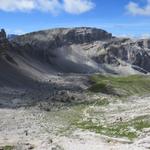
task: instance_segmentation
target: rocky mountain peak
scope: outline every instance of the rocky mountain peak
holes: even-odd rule
[[[9,42],[7,39],[0,42],[0,48],[4,51],[9,50],[10,53],[15,52],[19,54],[24,55],[34,59],[40,62],[49,66],[52,70],[62,72],[80,73],[103,72],[114,72],[114,66],[119,69],[120,68],[128,67],[130,72],[131,69],[141,72],[146,73],[150,72],[150,40],[142,40],[134,41],[128,38],[122,38],[112,37],[112,34],[107,32],[104,30],[96,28],[84,27],[78,27],[74,28],[59,28],[34,32],[19,36],[16,37]],[[2,39],[6,38],[6,34],[4,30],[0,31]],[[102,67],[104,66],[110,66],[112,71],[107,71],[111,69],[109,69]]]
[[[0,40],[2,40],[6,39],[6,33],[4,29],[1,29],[0,34]]]
[[[0,34],[0,55],[3,51],[3,53],[7,51],[6,50],[10,49],[11,48],[11,44],[9,42],[7,38],[6,33],[4,29],[1,29]]]
[[[59,28],[34,32],[20,36],[14,39],[15,42],[20,44],[23,45],[28,44],[33,46],[40,47],[39,45],[48,45],[49,49],[50,47],[53,48],[60,47],[63,45],[77,44],[90,43],[96,41],[101,41],[108,40],[112,38],[112,34],[105,31],[101,29],[86,27],[80,27],[76,28]]]

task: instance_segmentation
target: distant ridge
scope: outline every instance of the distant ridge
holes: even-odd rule
[[[19,35],[13,34],[8,34],[7,38],[9,39],[7,40],[12,40],[18,36]]]

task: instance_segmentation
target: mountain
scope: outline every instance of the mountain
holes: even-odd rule
[[[128,38],[121,38],[113,37],[112,34],[100,29],[95,28],[83,27],[78,28],[62,28],[47,30],[39,31],[15,37],[10,41],[6,38],[6,32],[2,29],[0,33],[0,50],[1,54],[0,59],[0,68],[1,72],[0,79],[0,85],[4,85],[9,84],[17,86],[22,86],[30,85],[31,81],[42,81],[46,79],[49,75],[61,73],[74,73],[83,74],[96,73],[98,72],[108,74],[129,74],[146,73],[150,72],[150,40],[142,40],[134,41]]]
[[[94,28],[82,27],[80,28],[61,28],[49,30],[39,31],[16,37],[16,38],[12,41],[25,48],[24,52],[28,55],[34,57],[34,58],[43,62],[47,62],[55,71],[62,72],[85,73],[100,72],[105,73],[103,72],[110,73],[123,73],[127,71],[129,73],[137,73],[135,70],[146,73],[150,72],[150,65],[149,40],[144,40],[134,41],[130,39],[113,37],[112,34],[100,29]]]
[[[15,149],[22,150],[37,149],[41,150],[52,149],[63,149],[72,150],[74,146],[78,149],[114,149],[119,147],[121,150],[132,149],[140,150],[149,148],[150,140],[149,136],[150,118],[149,114],[150,112],[150,99],[149,95],[150,87],[150,76],[142,74],[149,74],[150,70],[150,40],[140,40],[134,41],[128,38],[121,38],[113,37],[112,34],[97,28],[82,27],[80,28],[62,28],[39,31],[15,37],[11,40],[7,38],[4,28],[0,32],[0,118],[1,124],[0,137],[0,149]]]
[[[3,28],[0,33],[0,72],[1,70],[0,77],[0,87],[5,87],[9,86],[16,87],[24,87],[28,86],[28,87],[32,85],[31,79],[26,71],[22,71],[25,70],[20,68],[23,68],[23,65],[19,63],[19,52],[17,52],[17,48],[19,48],[19,46],[14,47],[8,40],[5,32]],[[22,59],[21,63],[23,61]]]
[[[52,48],[56,47],[54,48],[60,47],[66,45],[77,44],[90,43],[96,41],[103,41],[108,40],[112,38],[112,34],[100,29],[87,27],[80,27],[76,28],[58,28],[49,30],[45,30],[36,32],[30,33],[23,35],[17,37],[14,41],[19,42],[24,45],[25,44],[27,43],[28,44],[36,45],[36,42],[41,42],[37,44],[40,45],[40,43],[45,42],[45,43],[50,42],[48,46]]]
[[[95,58],[96,62],[101,63],[114,65],[121,66],[130,64],[134,69],[144,73],[146,73],[150,72],[150,51],[148,41],[150,41],[150,40],[143,40],[137,41],[135,42],[130,39],[126,39],[116,38],[108,42],[99,48],[99,53]]]
[[[68,73],[66,72],[75,73],[82,73],[95,72],[99,70],[99,65],[88,55],[88,51],[87,50],[95,43],[93,42],[99,41],[101,42],[110,40],[112,37],[112,35],[103,30],[94,28],[89,28],[81,27],[83,28],[63,29],[64,28],[59,29],[55,29],[42,31],[31,33],[25,35],[19,36],[12,41],[22,47],[23,47],[22,52],[27,53],[25,54],[43,63],[46,63],[51,69],[52,70],[50,71]]]
[[[13,34],[8,34],[7,39],[8,37],[9,42],[10,41],[17,37],[19,35]]]

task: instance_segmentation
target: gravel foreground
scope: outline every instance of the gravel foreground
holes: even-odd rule
[[[29,92],[25,90],[6,88],[1,88],[0,91],[0,148],[2,150],[78,150],[144,150],[150,149],[150,130],[149,126],[150,110],[150,95],[140,96],[142,97],[136,96],[123,99],[117,98],[102,94],[91,94],[82,91],[87,89],[89,85],[87,77],[83,76],[71,75],[65,78],[60,76],[51,77],[51,81],[46,81],[52,83],[53,86],[51,95],[45,86],[42,91]],[[131,133],[135,136],[133,139],[128,138],[128,135],[123,135],[124,131]],[[140,129],[135,127],[140,122],[144,123],[140,125]],[[59,86],[59,89],[54,87],[59,84],[64,86]],[[122,124],[121,128],[117,128],[119,124]],[[68,102],[68,97],[73,99]],[[54,96],[57,101],[53,101]],[[136,118],[136,122],[132,123]],[[88,100],[90,100],[95,100],[92,102]],[[127,122],[129,125],[125,126]],[[84,100],[87,99],[88,103]],[[94,101],[99,99],[100,101]],[[87,123],[90,123],[90,127]],[[113,128],[114,132],[111,131]],[[75,101],[75,103],[71,102]],[[102,127],[102,131],[100,127]]]
[[[78,107],[72,107],[58,111],[53,110],[49,112],[41,110],[37,107],[33,107],[28,109],[24,108],[14,109],[0,108],[0,121],[1,119],[0,128],[0,141],[1,149],[4,149],[9,146],[10,149],[21,150],[27,150],[31,149],[40,150],[84,150],[82,149],[91,150],[98,150],[102,149],[107,150],[146,150],[150,148],[150,129],[144,129],[140,132],[138,137],[132,141],[126,138],[119,138],[111,137],[95,133],[87,130],[83,130],[76,127],[71,127],[71,122],[73,117],[80,113],[80,120],[84,115],[84,119],[85,118],[90,116],[90,114],[84,114],[87,109],[91,109],[92,106],[89,106],[78,112]],[[148,115],[150,110],[149,105],[150,101],[150,97],[143,97],[138,99],[135,97],[132,102],[118,103],[117,106],[110,104],[111,105],[106,107],[101,108],[106,112],[106,119],[111,122],[115,121],[118,116],[122,116],[125,120],[139,116]],[[124,112],[115,112],[119,107],[124,108]],[[108,114],[108,107],[113,109]],[[96,107],[98,106],[94,106],[98,112],[100,108]],[[137,101],[134,103],[133,105],[133,101]]]

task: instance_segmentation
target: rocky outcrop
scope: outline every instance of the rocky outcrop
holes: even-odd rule
[[[6,50],[10,49],[11,45],[7,39],[5,30],[3,29],[1,29],[0,34],[0,53],[4,53]]]
[[[137,42],[138,46],[140,46],[142,48],[146,48],[150,49],[150,39],[141,39],[143,40],[138,40]]]
[[[74,28],[70,29],[66,28],[61,28],[57,29],[47,30],[36,32],[30,33],[25,35],[19,36],[13,40],[16,42],[22,45],[28,44],[34,46],[38,48],[42,48],[42,49],[46,47],[51,48],[55,48],[60,47],[66,45],[75,44],[79,44],[88,43],[101,40],[101,41],[108,40],[112,38],[112,35],[109,33],[103,30],[95,28],[88,28],[84,27],[80,28]]]
[[[6,33],[4,29],[1,29],[0,34],[0,41],[7,39],[6,38]]]
[[[13,34],[8,34],[7,39],[8,37],[9,42],[10,41],[17,37],[19,35]]]
[[[137,68],[135,67],[136,65],[138,69],[139,68],[146,71],[143,72],[150,72],[150,55],[149,50],[150,52],[149,42],[150,40],[142,40],[135,42],[129,39],[116,39],[112,41],[105,44],[100,48],[99,47],[99,51],[104,51],[103,53],[99,52],[100,54],[94,58],[98,63],[104,63],[118,65],[122,65],[123,63],[123,62],[133,65],[134,68]]]

